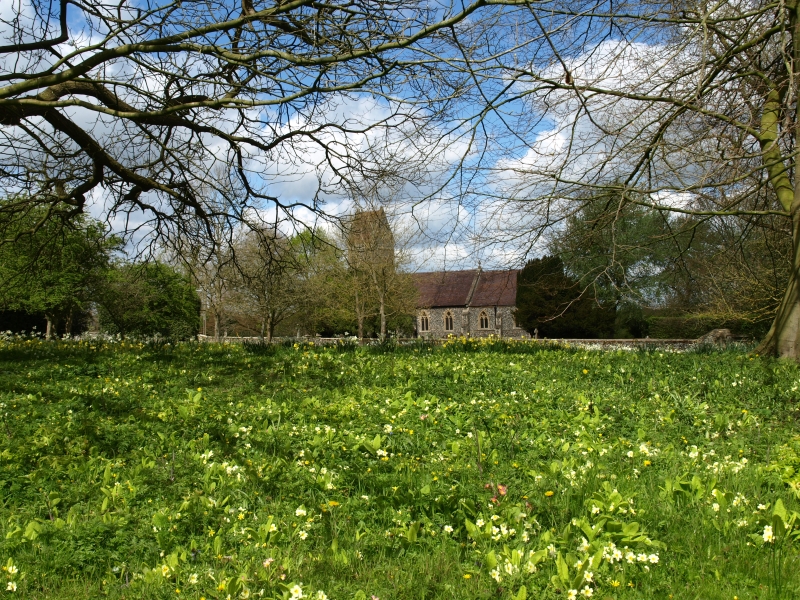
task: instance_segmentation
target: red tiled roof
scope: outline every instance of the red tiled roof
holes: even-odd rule
[[[417,273],[413,275],[414,283],[418,290],[418,297],[417,306],[421,308],[444,307],[463,307],[467,305],[473,282],[477,273],[476,269],[463,271],[435,272]]]
[[[517,274],[517,270],[507,270],[503,271],[485,271],[481,272],[479,280],[470,302],[471,306],[515,306],[516,300]]]
[[[412,278],[418,291],[417,308],[483,306],[514,306],[516,301],[517,270],[491,271],[464,270],[465,271],[433,272],[415,273]]]

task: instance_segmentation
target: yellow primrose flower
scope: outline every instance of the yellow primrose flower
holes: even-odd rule
[[[549,490],[547,491],[546,491],[544,495],[547,497],[552,497],[554,494],[554,492]]]

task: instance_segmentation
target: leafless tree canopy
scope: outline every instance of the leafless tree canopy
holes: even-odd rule
[[[67,218],[85,209],[91,198],[102,198],[113,215],[131,215],[130,228],[148,218],[159,232],[179,228],[187,220],[213,218],[220,208],[204,202],[204,189],[238,192],[225,206],[226,215],[245,221],[258,215],[270,222],[320,211],[320,194],[340,192],[345,183],[368,177],[377,164],[382,170],[401,146],[406,167],[421,159],[431,146],[421,141],[446,117],[453,102],[461,96],[469,75],[460,67],[440,60],[471,49],[457,42],[457,32],[485,3],[431,3],[394,0],[337,2],[233,0],[116,2],[14,0],[13,10],[0,18],[0,123],[0,178],[5,196],[19,199],[2,206],[7,215],[29,210],[32,200]],[[277,189],[310,166],[318,178],[317,187],[291,195]],[[211,175],[219,164],[224,166],[225,182]],[[380,109],[364,116],[366,100]]]

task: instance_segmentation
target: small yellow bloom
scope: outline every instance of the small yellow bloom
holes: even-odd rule
[[[618,580],[614,580],[612,581],[611,582],[611,586],[616,588],[620,586],[620,582]]]
[[[644,464],[645,467],[650,466],[652,464],[650,460],[645,460],[643,464]]]
[[[583,369],[583,374],[588,374],[589,371],[587,369]]]
[[[547,491],[546,491],[544,495],[547,497],[552,497],[554,494],[554,492],[549,490]]]
[[[339,502],[332,500],[328,502],[328,505],[332,507],[339,506],[340,504]]]
[[[468,574],[464,574],[463,577],[465,579],[469,579],[471,578],[471,574],[467,573]]]

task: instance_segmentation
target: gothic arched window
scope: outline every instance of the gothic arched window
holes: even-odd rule
[[[452,312],[448,311],[445,313],[444,320],[444,327],[446,331],[453,331],[453,317]]]
[[[481,329],[488,329],[489,327],[489,319],[487,314],[485,310],[480,313],[479,320],[479,325]]]
[[[420,330],[421,332],[425,332],[429,331],[429,318],[427,313],[423,312],[420,317]]]

